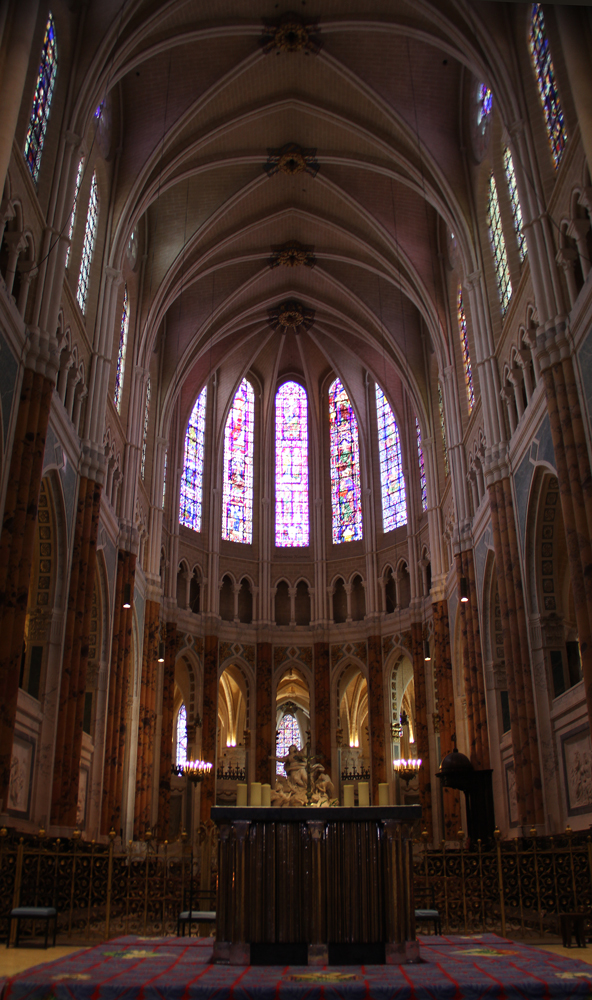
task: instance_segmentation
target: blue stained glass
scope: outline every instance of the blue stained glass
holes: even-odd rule
[[[71,242],[73,234],[76,214],[78,196],[84,168],[84,156],[79,163],[76,182],[73,206],[71,211],[68,237],[69,241],[66,256],[65,266],[68,267],[70,258],[71,248]]]
[[[543,12],[540,3],[533,3],[529,36],[529,45],[540,97],[544,113],[547,132],[555,167],[558,167],[568,138],[563,113],[556,82],[553,64],[545,28]]]
[[[383,519],[383,531],[387,532],[407,523],[406,494],[399,433],[392,409],[381,387],[375,383],[377,416]]]
[[[427,485],[425,471],[424,459],[422,446],[421,433],[419,422],[416,415],[416,433],[420,474],[420,485],[422,509],[427,512]]]
[[[332,512],[332,540],[334,544],[363,539],[358,431],[357,420],[348,396],[340,380],[336,379],[329,388],[330,464]]]
[[[165,451],[164,460],[163,481],[162,504],[163,511],[165,507],[166,494],[167,472],[168,451]]]
[[[187,716],[185,704],[183,702],[178,711],[177,717],[176,736],[176,766],[183,766],[187,760]]]
[[[512,287],[499,206],[496,183],[493,174],[491,174],[489,188],[488,213],[487,213],[490,241],[494,258],[495,270],[502,315],[506,313],[512,294]]]
[[[145,475],[146,463],[147,443],[149,420],[149,414],[151,391],[151,386],[150,377],[148,377],[146,392],[143,434],[141,464],[141,477],[144,481]]]
[[[514,226],[516,234],[519,252],[520,262],[523,262],[527,253],[527,246],[525,236],[523,230],[523,222],[520,202],[518,193],[514,166],[512,156],[509,147],[505,147],[504,154],[504,164],[507,182],[511,201]]]
[[[96,237],[98,218],[98,188],[96,178],[96,172],[92,177],[83,248],[77,292],[77,300],[84,315],[85,314],[91,267]]]
[[[466,388],[469,410],[471,412],[475,403],[471,363],[469,349],[466,316],[463,301],[462,288],[460,283],[458,287],[457,306],[457,313],[460,337]]]
[[[443,396],[440,382],[438,382],[438,395],[439,413],[443,447],[444,461],[445,475],[449,476],[449,466],[447,448],[447,442],[444,411]]]
[[[286,757],[291,746],[295,746],[300,749],[301,737],[299,728],[295,717],[291,715],[287,714],[282,717],[278,731],[277,748],[276,757]],[[278,761],[276,768],[276,773],[285,776],[286,774],[284,764]]]
[[[57,71],[57,45],[53,18],[50,12],[46,26],[33,104],[25,142],[24,155],[34,182],[38,181],[41,158],[45,137]]]
[[[196,531],[201,531],[203,491],[203,477],[207,391],[207,386],[204,386],[199,395],[190,416],[185,437],[184,459],[181,481],[179,523]]]
[[[479,85],[477,101],[477,126],[483,135],[492,112],[492,91],[483,83]]]
[[[249,544],[252,540],[254,425],[254,394],[252,386],[247,380],[243,379],[236,392],[225,426],[224,444],[222,539]]]
[[[127,284],[124,285],[124,296],[122,314],[120,328],[120,335],[115,380],[114,403],[119,413],[121,409],[121,405],[126,354],[129,325],[129,302],[128,297]]]
[[[275,406],[275,440],[276,444],[275,467],[275,544],[279,547],[296,547],[309,545],[309,494],[308,471],[308,411],[306,390],[295,382],[291,381],[283,384],[276,393]]]

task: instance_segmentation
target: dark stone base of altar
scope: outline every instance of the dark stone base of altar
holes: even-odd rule
[[[362,943],[358,942],[350,943],[309,944],[305,942],[295,943],[263,943],[241,944],[215,941],[213,955],[213,961],[231,965],[274,966],[320,966],[410,964],[420,962],[418,941],[406,941],[403,945],[381,942]]]

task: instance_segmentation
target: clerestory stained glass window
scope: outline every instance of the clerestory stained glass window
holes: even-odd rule
[[[381,387],[376,382],[375,386],[376,398],[380,471],[383,518],[383,531],[387,532],[407,523],[406,493],[399,433],[392,409]]]
[[[547,132],[555,167],[558,167],[568,138],[547,36],[546,32],[542,7],[538,2],[532,5],[529,45],[540,97],[543,108]]]
[[[496,183],[492,173],[490,177],[487,217],[490,241],[494,260],[496,279],[500,301],[502,316],[506,313],[512,294],[512,288],[499,206]]]
[[[439,413],[443,447],[445,475],[449,476],[449,466],[447,448],[447,443],[443,397],[442,390],[440,382],[438,382],[438,395]]]
[[[188,743],[187,736],[187,716],[185,704],[183,702],[178,711],[176,729],[176,753],[175,758],[177,766],[183,766],[187,760],[187,747]]]
[[[57,44],[53,17],[50,12],[46,26],[33,104],[24,149],[24,155],[34,182],[38,181],[41,158],[47,127],[57,71]]]
[[[143,481],[145,477],[147,445],[149,418],[149,414],[151,391],[151,386],[150,377],[148,377],[146,389],[146,394],[144,418],[143,435],[141,461],[141,477]]]
[[[482,135],[484,134],[492,112],[493,103],[491,90],[483,82],[479,86],[477,96],[477,126]]]
[[[420,426],[417,415],[415,419],[416,425],[416,434],[420,475],[420,485],[422,509],[427,512],[427,485],[426,478]]]
[[[307,395],[305,389],[293,380],[283,384],[275,395],[275,544],[279,547],[299,547],[309,545],[309,490],[308,467],[308,414]]]
[[[356,416],[348,396],[338,377],[329,388],[330,458],[331,499],[332,503],[332,540],[334,544],[363,539],[358,429]]]
[[[222,515],[222,539],[249,544],[252,540],[254,431],[254,392],[250,383],[244,378],[237,389],[226,423],[224,437],[223,494]]]
[[[123,390],[123,385],[129,325],[129,303],[127,285],[125,283],[122,314],[121,318],[119,344],[115,378],[114,403],[118,411],[121,412],[121,405]]]
[[[457,314],[460,337],[466,388],[469,410],[470,413],[474,405],[474,392],[471,363],[469,349],[466,316],[463,301],[462,287],[459,283],[457,298]]]
[[[91,183],[90,194],[81,262],[77,292],[77,299],[83,314],[85,313],[91,267],[95,244],[98,219],[98,189],[96,176],[94,172]]]
[[[295,746],[300,749],[301,738],[299,728],[295,717],[289,714],[285,714],[282,719],[279,726],[277,736],[277,748],[276,757],[286,757],[291,746]],[[277,761],[276,773],[285,776],[285,771],[284,764]]]
[[[70,217],[70,221],[68,237],[69,241],[66,256],[65,266],[68,267],[71,253],[71,243],[74,229],[78,196],[84,169],[84,156],[79,163],[75,188],[74,200]]]
[[[525,236],[523,230],[523,221],[519,197],[517,188],[515,172],[512,155],[509,147],[505,147],[504,154],[504,165],[511,203],[515,231],[517,239],[520,261],[522,263],[526,257],[527,251],[527,246]]]
[[[164,511],[165,505],[166,496],[167,474],[168,450],[166,450],[164,456],[163,482],[162,503],[162,508]]]
[[[181,479],[179,523],[195,531],[201,531],[203,492],[203,478],[207,392],[207,386],[203,386],[191,413],[187,427],[185,438],[183,471]]]

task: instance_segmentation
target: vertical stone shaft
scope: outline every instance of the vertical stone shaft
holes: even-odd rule
[[[275,713],[272,709],[271,697],[272,679],[272,647],[270,643],[257,643],[256,694],[256,711],[255,722],[256,730],[255,753],[255,781],[269,784],[272,771],[272,763],[269,756],[275,752]]]
[[[0,542],[0,633],[2,637],[0,652],[0,803],[4,800],[9,785],[13,735],[18,693],[18,686],[32,565],[38,502],[53,383],[50,379],[27,370],[23,377]]]
[[[315,753],[329,774],[331,770],[331,729],[329,644],[325,642],[316,642],[313,651],[315,722],[314,743]],[[337,788],[337,781],[334,782]]]
[[[160,839],[165,839],[168,835],[170,812],[170,794],[172,750],[174,690],[177,649],[177,624],[168,622],[165,627],[165,659],[163,675],[162,716],[160,754],[158,828]],[[206,780],[207,786],[211,788],[214,780],[213,776]],[[214,726],[217,715],[215,711],[214,718]]]
[[[132,608],[124,610],[122,636],[119,650],[121,666],[121,695],[118,714],[119,726],[116,735],[116,780],[113,805],[115,830],[119,829],[121,819],[124,773],[124,763],[128,723],[130,676],[132,665],[131,649],[132,639]],[[126,552],[126,566],[125,581],[130,587],[132,598],[134,593],[136,554]]]
[[[202,751],[202,759],[213,764],[215,773],[216,759],[218,685],[218,664],[219,644],[217,635],[206,635],[204,641],[204,665]],[[210,808],[215,802],[215,775],[211,779],[204,781],[201,790],[200,818],[203,823],[210,819]]]
[[[156,668],[158,652],[158,630],[160,605],[156,601],[147,600],[145,611],[145,617],[139,715],[138,750],[136,772],[136,789],[134,827],[134,836],[139,839],[151,825],[151,810],[153,779],[155,725],[156,721],[155,701]]]
[[[368,694],[371,764],[372,803],[378,806],[378,784],[386,782],[387,771],[386,766],[385,715],[384,687],[381,638],[377,636],[370,636],[367,644],[368,654]]]
[[[468,550],[455,557],[459,586],[462,575],[468,580],[469,602],[459,602],[461,618],[461,633],[463,645],[464,676],[471,760],[474,766],[479,769],[489,768],[489,753],[486,712],[486,700],[481,648],[473,554],[472,550]]]
[[[422,807],[422,824],[432,837],[431,773],[430,764],[426,694],[425,663],[423,645],[422,626],[421,622],[414,622],[411,626],[411,636],[414,679],[416,716],[415,720],[416,732],[417,756],[423,761],[419,773],[420,800]]]
[[[442,759],[453,750],[456,728],[454,702],[454,691],[450,648],[449,625],[447,602],[443,600],[433,602],[435,676],[436,676],[438,695],[438,713],[440,717],[440,750]],[[455,841],[460,825],[460,796],[457,790],[446,789],[443,796],[444,810],[443,820],[445,839]]]
[[[471,596],[470,604],[472,623],[472,632],[474,639],[475,675],[477,690],[478,720],[476,724],[479,732],[480,761],[480,768],[489,769],[490,765],[486,694],[479,621],[479,614],[474,559],[472,549],[468,554],[468,566],[469,592]]]
[[[102,800],[101,827],[101,833],[107,835],[111,827],[110,813],[111,792],[113,785],[114,772],[113,749],[115,725],[114,709],[118,679],[119,650],[121,621],[125,613],[122,607],[123,599],[124,573],[124,551],[119,549],[116,576],[111,655],[109,681],[107,723],[105,739],[105,752]]]

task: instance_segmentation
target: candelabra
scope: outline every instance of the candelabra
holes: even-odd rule
[[[406,760],[401,758],[393,761],[393,765],[395,772],[406,782],[407,788],[409,783],[417,774],[422,764],[422,759],[410,759]]]
[[[200,782],[212,772],[213,764],[200,760],[195,761],[191,760],[187,760],[183,766],[183,773],[188,779],[194,783]]]

